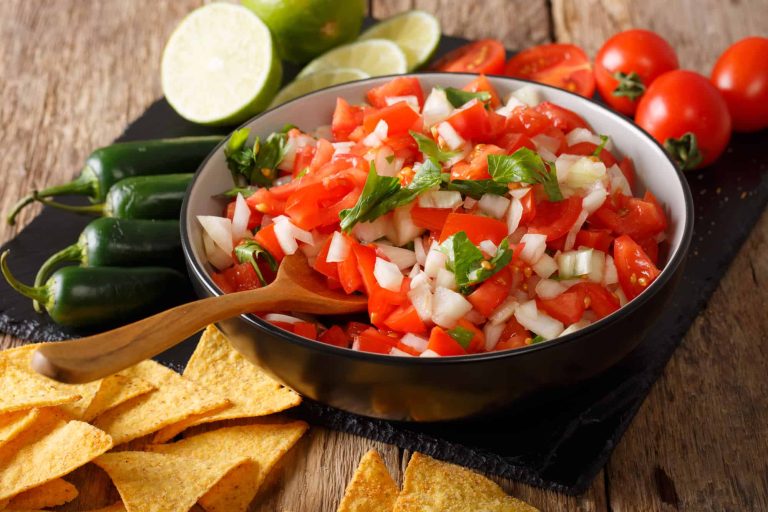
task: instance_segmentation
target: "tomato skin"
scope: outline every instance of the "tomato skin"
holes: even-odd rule
[[[399,332],[420,334],[426,332],[427,328],[412,304],[400,306],[389,315],[383,323],[389,329]]]
[[[501,101],[497,91],[496,90],[484,74],[481,74],[461,89],[471,92],[487,92],[491,95],[490,104],[491,108],[495,109],[501,106]]]
[[[536,212],[534,218],[529,222],[528,229],[528,233],[543,234],[547,236],[547,241],[557,240],[567,234],[570,229],[575,223],[581,211],[582,198],[576,196],[575,195],[558,202],[542,201],[536,206]]]
[[[491,179],[488,169],[488,155],[502,155],[507,153],[504,149],[492,144],[477,144],[468,157],[469,161],[466,165],[454,165],[451,169],[451,180],[457,179],[466,180],[476,180]]]
[[[457,232],[464,231],[469,239],[473,244],[477,245],[484,240],[490,240],[498,246],[508,235],[506,223],[496,219],[471,214],[455,213],[448,214],[448,216],[440,234],[440,243]]]
[[[445,208],[424,208],[415,203],[410,212],[412,220],[416,226],[432,231],[438,232],[442,230],[448,217],[453,211],[453,210]]]
[[[620,304],[619,300],[616,296],[603,286],[599,284],[591,282],[582,282],[572,286],[569,290],[578,291],[582,292],[589,300],[589,305],[587,309],[592,310],[597,316],[600,319],[616,311],[620,308]]]
[[[609,230],[603,229],[582,229],[576,234],[575,246],[578,247],[584,246],[593,248],[607,253],[613,240]]]
[[[330,263],[326,261],[333,236],[329,236],[323,244],[315,259],[313,266],[314,269],[327,277],[334,279],[338,281],[339,279],[338,263]]]
[[[318,341],[328,344],[343,348],[349,348],[350,344],[349,336],[345,333],[343,329],[337,325],[333,325],[317,337]]]
[[[628,299],[632,299],[644,291],[661,273],[639,244],[634,241],[631,237],[624,235],[617,238],[614,243],[614,259],[621,287]]]
[[[486,39],[470,43],[450,52],[433,64],[430,69],[438,71],[455,72],[465,72],[483,74],[502,74],[506,53],[504,46],[500,41],[493,39]]]
[[[595,81],[589,58],[582,49],[572,44],[555,43],[535,46],[522,51],[514,56],[507,62],[504,72],[507,76],[527,79],[561,88],[590,98],[594,93]]]
[[[640,199],[619,194],[615,199],[616,204],[611,200],[606,200],[588,219],[591,225],[604,229],[608,229],[617,235],[628,235],[637,240],[654,236],[664,231],[667,226],[667,219],[662,209],[651,196],[646,195],[646,199]]]
[[[273,256],[278,263],[285,257],[285,255],[278,241],[274,231],[274,223],[264,227],[259,230],[254,237],[256,242]]]
[[[347,101],[340,97],[338,97],[332,120],[331,130],[336,141],[345,141],[349,140],[349,136],[353,130],[362,124],[363,120],[363,107],[350,105]]]
[[[462,346],[441,328],[437,326],[434,326],[431,331],[428,343],[428,349],[433,351],[442,356],[464,355],[466,352]]]
[[[731,120],[726,103],[719,91],[704,77],[692,71],[677,70],[666,73],[655,80],[647,90],[638,105],[635,121],[668,149],[669,143],[681,138],[687,133],[693,133],[696,137],[698,148],[701,154],[701,161],[697,162],[695,158],[683,160],[673,155],[684,170],[704,167],[715,161],[724,151],[730,138],[731,128]]]
[[[722,94],[731,115],[734,130],[742,132],[752,132],[768,127],[768,37],[748,37],[737,42],[731,46],[718,58],[711,75],[712,82]]]
[[[542,310],[548,315],[567,325],[577,322],[582,318],[585,310],[585,293],[580,289],[570,289],[551,299],[536,298],[537,307]]]
[[[388,137],[407,134],[409,130],[414,129],[420,131],[421,126],[416,126],[421,120],[421,116],[415,111],[405,102],[399,102],[365,114],[363,120],[363,127],[366,134],[370,134],[373,131],[380,120],[384,120],[388,126]]]
[[[471,293],[467,297],[467,299],[479,313],[488,318],[494,310],[508,297],[513,283],[512,275],[508,268],[504,268],[489,279],[482,283]]]
[[[629,74],[636,73],[639,77],[640,83],[646,88],[660,75],[678,68],[678,61],[675,51],[667,41],[653,31],[639,29],[633,29],[618,33],[607,40],[600,49],[595,58],[595,77],[598,91],[603,99],[615,110],[630,116],[635,113],[642,92],[638,89],[639,96],[634,100],[624,95],[615,95],[619,82],[615,75],[619,73]]]
[[[293,327],[293,332],[298,335],[310,339],[317,340],[317,328],[315,324],[310,322],[297,322]]]
[[[513,316],[508,321],[494,349],[494,351],[520,348],[528,345],[527,341],[532,338],[530,332],[525,329]]]
[[[422,107],[424,102],[424,95],[418,78],[412,77],[397,77],[392,80],[380,86],[370,89],[366,94],[369,103],[373,106],[379,108],[387,107],[386,98],[390,97],[411,96],[416,96],[419,106]]]
[[[506,127],[508,131],[516,133],[521,133],[531,137],[535,136],[548,130],[554,126],[548,117],[532,108],[526,107],[517,107],[512,111],[508,117]]]
[[[535,110],[550,119],[554,127],[561,130],[566,134],[576,128],[581,128],[590,129],[590,127],[583,118],[574,112],[549,102],[543,102],[535,107]]]
[[[384,354],[389,354],[392,348],[394,348],[399,340],[399,338],[389,336],[381,332],[374,328],[369,328],[359,334],[357,338],[360,351]]]
[[[455,130],[464,139],[477,142],[488,140],[492,134],[491,125],[488,112],[485,108],[483,103],[476,99],[473,99],[461,108],[452,113],[446,120]]]
[[[495,145],[504,149],[506,154],[511,154],[523,147],[525,147],[534,151],[536,149],[535,145],[527,135],[521,133],[507,132],[498,137],[494,143]]]

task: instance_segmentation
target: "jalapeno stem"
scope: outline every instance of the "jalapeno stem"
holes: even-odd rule
[[[41,202],[44,205],[71,212],[78,213],[96,215],[103,215],[104,211],[105,203],[97,203],[92,205],[82,206],[77,206],[69,205],[46,199],[35,193],[33,195],[35,201]]]
[[[49,292],[45,286],[35,287],[26,285],[17,280],[11,273],[7,263],[7,258],[10,251],[6,250],[0,257],[0,270],[8,283],[12,288],[21,294],[31,299],[45,304],[49,298]]]
[[[71,182],[60,185],[54,186],[38,191],[34,191],[20,199],[12,208],[7,216],[7,222],[11,225],[15,224],[16,218],[22,209],[39,198],[70,194],[74,194],[92,196],[96,191],[95,179],[89,174],[85,172]]]
[[[35,278],[34,287],[43,287],[50,274],[53,267],[62,262],[67,261],[74,261],[81,262],[83,257],[82,249],[78,243],[76,243],[61,250],[49,257],[41,266]],[[42,307],[36,299],[32,304],[36,312],[42,312]]]

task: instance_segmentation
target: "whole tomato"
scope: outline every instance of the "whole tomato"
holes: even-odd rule
[[[597,53],[595,60],[595,76],[597,88],[603,99],[614,109],[628,115],[634,114],[640,98],[648,87],[656,78],[664,73],[678,68],[678,60],[674,50],[667,41],[652,31],[640,29],[633,29],[616,34],[606,41]]]
[[[719,157],[725,149],[729,140],[731,131],[731,121],[727,106],[719,91],[703,76],[695,72],[684,70],[675,70],[658,77],[647,90],[638,106],[635,119],[636,123],[647,131],[658,141],[663,144],[665,148],[684,170],[692,169],[709,165]]]
[[[768,127],[768,38],[760,37],[748,37],[732,45],[719,57],[712,71],[711,80],[720,91],[725,100],[732,118],[734,130],[746,132],[756,131]]]

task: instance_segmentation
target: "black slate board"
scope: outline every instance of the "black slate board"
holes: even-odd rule
[[[308,401],[291,414],[315,424],[383,441],[476,469],[569,494],[583,493],[606,461],[690,325],[706,302],[768,202],[768,131],[756,134],[735,136],[725,156],[712,168],[688,175],[695,202],[695,234],[684,273],[668,307],[639,348],[611,370],[575,388],[544,397],[492,418],[439,424],[405,424],[360,417]],[[12,249],[9,265],[21,280],[31,282],[40,263],[53,252],[73,242],[89,219],[47,208],[0,250]],[[0,282],[0,330],[25,340],[56,340],[84,334],[60,328],[45,316],[34,314],[29,301],[14,293],[4,282]],[[193,125],[178,117],[164,100],[159,100],[129,126],[118,141],[214,133],[218,131]],[[197,339],[191,339],[157,357],[160,362],[181,370],[194,348]],[[466,42],[460,38],[443,37],[438,56]],[[294,76],[296,69],[287,68],[286,77]]]

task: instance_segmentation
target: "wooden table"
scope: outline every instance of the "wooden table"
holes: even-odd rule
[[[568,497],[500,479],[506,490],[544,510],[622,511],[701,510],[768,510],[768,313],[768,215],[764,215],[724,277],[704,313],[699,316],[608,463],[583,497]],[[182,17],[202,0],[0,0],[0,167],[3,177],[0,212],[31,188],[62,181],[74,174],[92,148],[109,143],[160,94],[159,59],[168,35]],[[726,4],[715,0],[551,0],[372,0],[371,13],[380,18],[413,6],[433,12],[441,19],[445,33],[473,38],[492,37],[503,39],[507,47],[516,48],[552,41],[574,41],[593,56],[603,40],[618,30],[640,25],[658,31],[675,45],[683,67],[708,73],[717,55],[731,42],[747,35],[768,35],[768,10],[764,0],[734,0]],[[409,454],[398,448],[315,427],[286,459],[255,511],[333,511],[360,456],[372,445],[381,451],[395,477],[400,479]],[[105,504],[116,496],[107,479],[91,470],[78,478],[82,497],[66,510],[82,510]],[[0,241],[12,237],[18,228],[0,224]],[[38,212],[31,207],[20,216],[21,227]],[[1,347],[16,343],[6,336]]]

